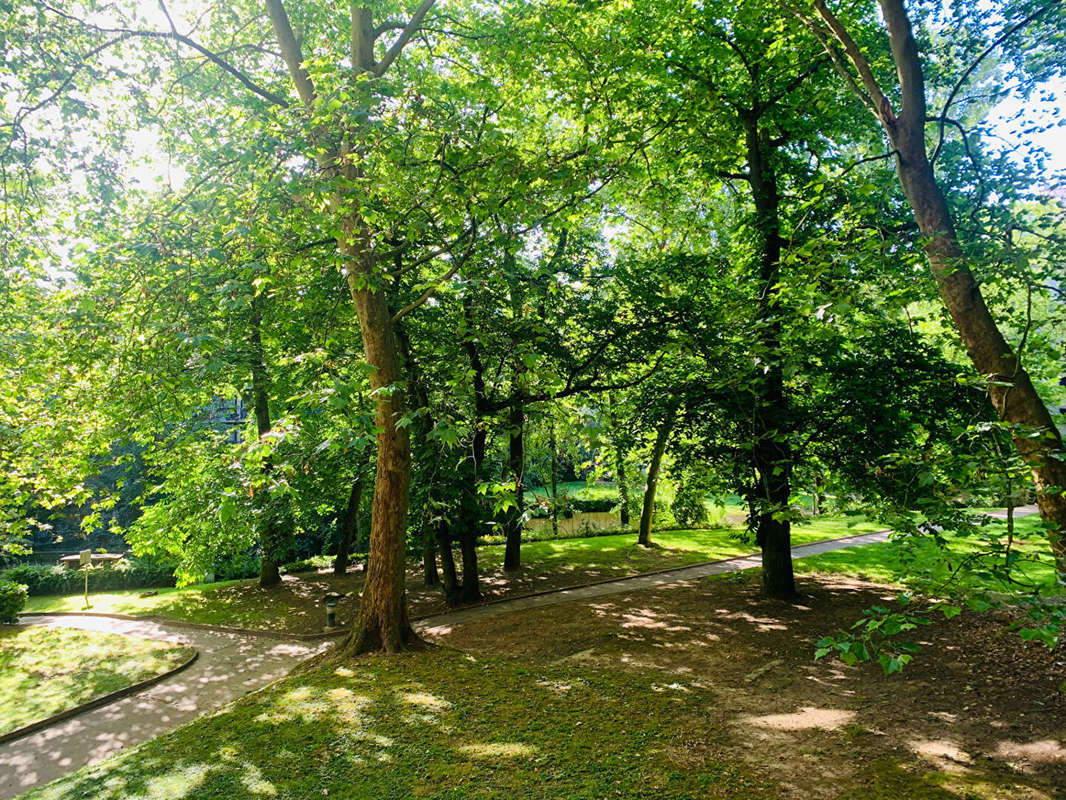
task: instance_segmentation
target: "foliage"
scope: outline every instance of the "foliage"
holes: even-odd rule
[[[19,615],[25,606],[28,596],[27,586],[0,575],[0,623],[17,623]]]

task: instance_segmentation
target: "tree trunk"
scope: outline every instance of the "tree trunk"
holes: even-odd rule
[[[424,580],[425,587],[433,587],[441,584],[441,580],[437,569],[436,556],[436,544],[434,536],[427,529],[423,531],[423,551],[422,556]]]
[[[463,603],[477,602],[481,597],[477,556],[477,540],[483,524],[483,505],[477,490],[487,450],[487,432],[486,425],[488,398],[484,376],[484,368],[476,342],[471,338],[476,328],[472,300],[468,295],[462,303],[466,328],[463,344],[471,369],[474,394],[474,427],[470,461],[464,472],[465,476],[461,491],[459,539],[463,566],[462,582],[460,596]]]
[[[269,410],[269,376],[266,369],[264,350],[261,335],[261,297],[254,296],[251,305],[250,336],[250,348],[253,401],[258,436],[260,440],[271,431],[271,420]],[[279,584],[281,580],[279,565],[284,543],[284,535],[275,516],[268,489],[259,496],[261,528],[260,533],[261,555],[259,587],[268,588]],[[271,466],[269,458],[264,465],[264,474],[270,476]]]
[[[375,423],[378,430],[376,475],[373,498],[367,575],[358,614],[352,631],[337,650],[346,656],[380,649],[394,653],[422,643],[409,624],[405,590],[406,533],[411,461],[408,428],[399,424],[405,412],[404,396],[400,386],[403,376],[392,320],[384,293],[370,288],[376,279],[372,257],[360,227],[348,224],[340,241],[341,249],[350,259],[349,285],[359,321],[366,360],[372,367],[370,381],[375,404]]]
[[[359,512],[364,484],[364,475],[361,470],[352,482],[348,501],[344,510],[338,521],[338,543],[333,568],[333,574],[339,577],[345,575],[348,567],[351,547],[359,532],[360,518]]]
[[[923,70],[909,19],[902,0],[882,0],[882,7],[903,92],[904,103],[899,118],[892,122],[890,112],[883,121],[895,148],[899,178],[921,232],[926,238],[924,249],[941,296],[955,324],[965,348],[978,373],[989,377],[990,398],[1000,418],[1023,429],[1013,438],[1017,450],[1030,469],[1042,518],[1055,528],[1047,533],[1059,575],[1066,578],[1066,463],[1063,459],[1063,439],[1020,360],[997,326],[985,302],[979,284],[968,267],[957,236],[953,218],[926,151],[925,126],[927,113]]]
[[[779,214],[780,196],[772,158],[773,148],[755,113],[743,114],[748,172],[755,213],[754,227],[758,235],[760,292],[758,300],[758,342],[764,367],[756,385],[755,411],[753,421],[753,459],[760,496],[756,541],[762,552],[763,593],[770,597],[790,600],[797,597],[791,556],[789,506],[791,479],[795,457],[789,440],[790,408],[784,385],[781,338],[782,330],[780,295],[777,287],[782,249]]]
[[[438,521],[436,534],[437,548],[441,561],[441,583],[446,602],[451,607],[459,604],[459,584],[452,547],[452,540],[447,520]]]
[[[509,413],[509,467],[514,486],[516,507],[508,518],[504,562],[504,571],[517,571],[521,565],[520,552],[524,513],[524,408],[519,395],[513,400]]]
[[[630,523],[630,503],[625,464],[625,452],[618,432],[619,422],[616,416],[612,397],[608,393],[608,424],[610,428],[611,446],[615,464],[615,472],[620,501],[620,524],[624,527],[628,527]]]
[[[649,465],[637,543],[644,546],[650,545],[650,535],[653,519],[654,505],[661,463],[669,437],[676,420],[676,408],[671,408],[667,416],[660,425],[657,431]]]
[[[558,520],[558,447],[556,435],[554,408],[550,420],[550,482],[551,502],[550,509],[553,539],[557,539],[559,535]]]

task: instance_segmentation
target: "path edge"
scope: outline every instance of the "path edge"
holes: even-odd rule
[[[190,645],[185,646],[192,648],[192,653],[186,660],[174,667],[154,676],[101,696],[74,707],[0,735],[0,745],[19,739],[91,710],[107,705],[137,693],[177,674],[188,668],[199,659],[200,651]]]

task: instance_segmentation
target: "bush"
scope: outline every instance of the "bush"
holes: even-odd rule
[[[19,614],[25,606],[28,596],[27,587],[21,584],[7,581],[0,581],[0,623],[17,623]]]
[[[686,527],[693,527],[705,524],[708,518],[705,504],[703,491],[699,489],[692,490],[686,485],[682,485],[678,490],[671,508],[674,517],[679,525]]]
[[[124,589],[171,587],[175,585],[174,566],[144,558],[128,557],[108,566],[91,569],[89,577],[89,591],[110,591]],[[32,565],[22,565],[0,572],[0,580],[13,582],[25,585],[29,596],[66,594],[74,594],[83,590],[84,578],[81,569],[70,569],[62,566]]]
[[[602,498],[580,499],[575,498],[571,502],[572,508],[574,512],[610,512],[619,504],[616,498]]]
[[[258,555],[249,553],[235,556],[225,561],[216,563],[214,570],[215,581],[223,581],[254,578],[259,576],[260,568],[260,559]]]

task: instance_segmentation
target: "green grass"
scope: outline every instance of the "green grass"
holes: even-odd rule
[[[192,651],[187,647],[119,635],[40,626],[22,627],[4,627],[0,628],[0,733],[5,733],[146,679],[172,668],[188,658]]]
[[[630,574],[750,554],[758,549],[754,544],[737,539],[733,529],[656,531],[652,533],[653,548],[643,548],[636,545],[634,533],[532,542],[522,546],[522,558],[525,570],[545,573],[565,570]],[[792,540],[795,545],[879,530],[884,527],[860,517],[819,517],[809,523],[794,526]],[[503,547],[483,547],[479,552],[479,562],[487,569],[495,569],[503,564]]]
[[[557,484],[557,493],[561,495],[565,494],[575,499],[586,500],[618,500],[618,489],[612,484],[588,484],[584,481],[573,481],[571,482],[561,482]],[[544,498],[550,496],[550,487],[542,486],[529,489],[527,493],[533,497]]]
[[[175,800],[182,798],[239,800],[268,797],[367,800],[420,797],[435,800],[486,800],[490,798],[564,798],[574,800],[685,798],[743,798],[750,800],[779,796],[777,790],[744,768],[711,754],[697,768],[671,759],[670,752],[688,744],[678,719],[704,719],[715,698],[709,690],[658,692],[631,676],[551,665],[525,666],[505,661],[479,660],[446,649],[408,655],[368,659],[345,668],[323,667],[290,678],[223,711],[162,736],[130,752],[25,795],[26,800],[65,800],[69,798]]]
[[[254,579],[188,586],[180,589],[170,588],[159,589],[154,596],[142,597],[145,591],[140,589],[90,593],[91,613],[117,613],[135,615],[158,615],[176,620],[237,627],[255,627],[270,616],[270,609],[263,607],[261,596],[244,598],[241,592],[232,589],[256,584]],[[83,595],[29,597],[25,612],[80,612],[84,610]]]
[[[996,568],[1004,563],[1003,556],[992,556],[969,564],[969,556],[989,550],[990,537],[1003,545],[1006,541],[1006,524],[1002,521],[993,521],[977,536],[947,536],[947,548],[941,548],[929,537],[912,537],[901,540],[842,549],[795,561],[795,568],[798,573],[843,573],[878,582],[903,584],[910,583],[922,589],[934,589],[947,585],[958,590],[1003,591],[1011,587],[1000,578]],[[1016,539],[1012,548],[1023,557],[1012,566],[1013,578],[1030,584],[1048,586],[1054,582],[1054,568],[1039,516],[1031,515],[1016,520]]]

